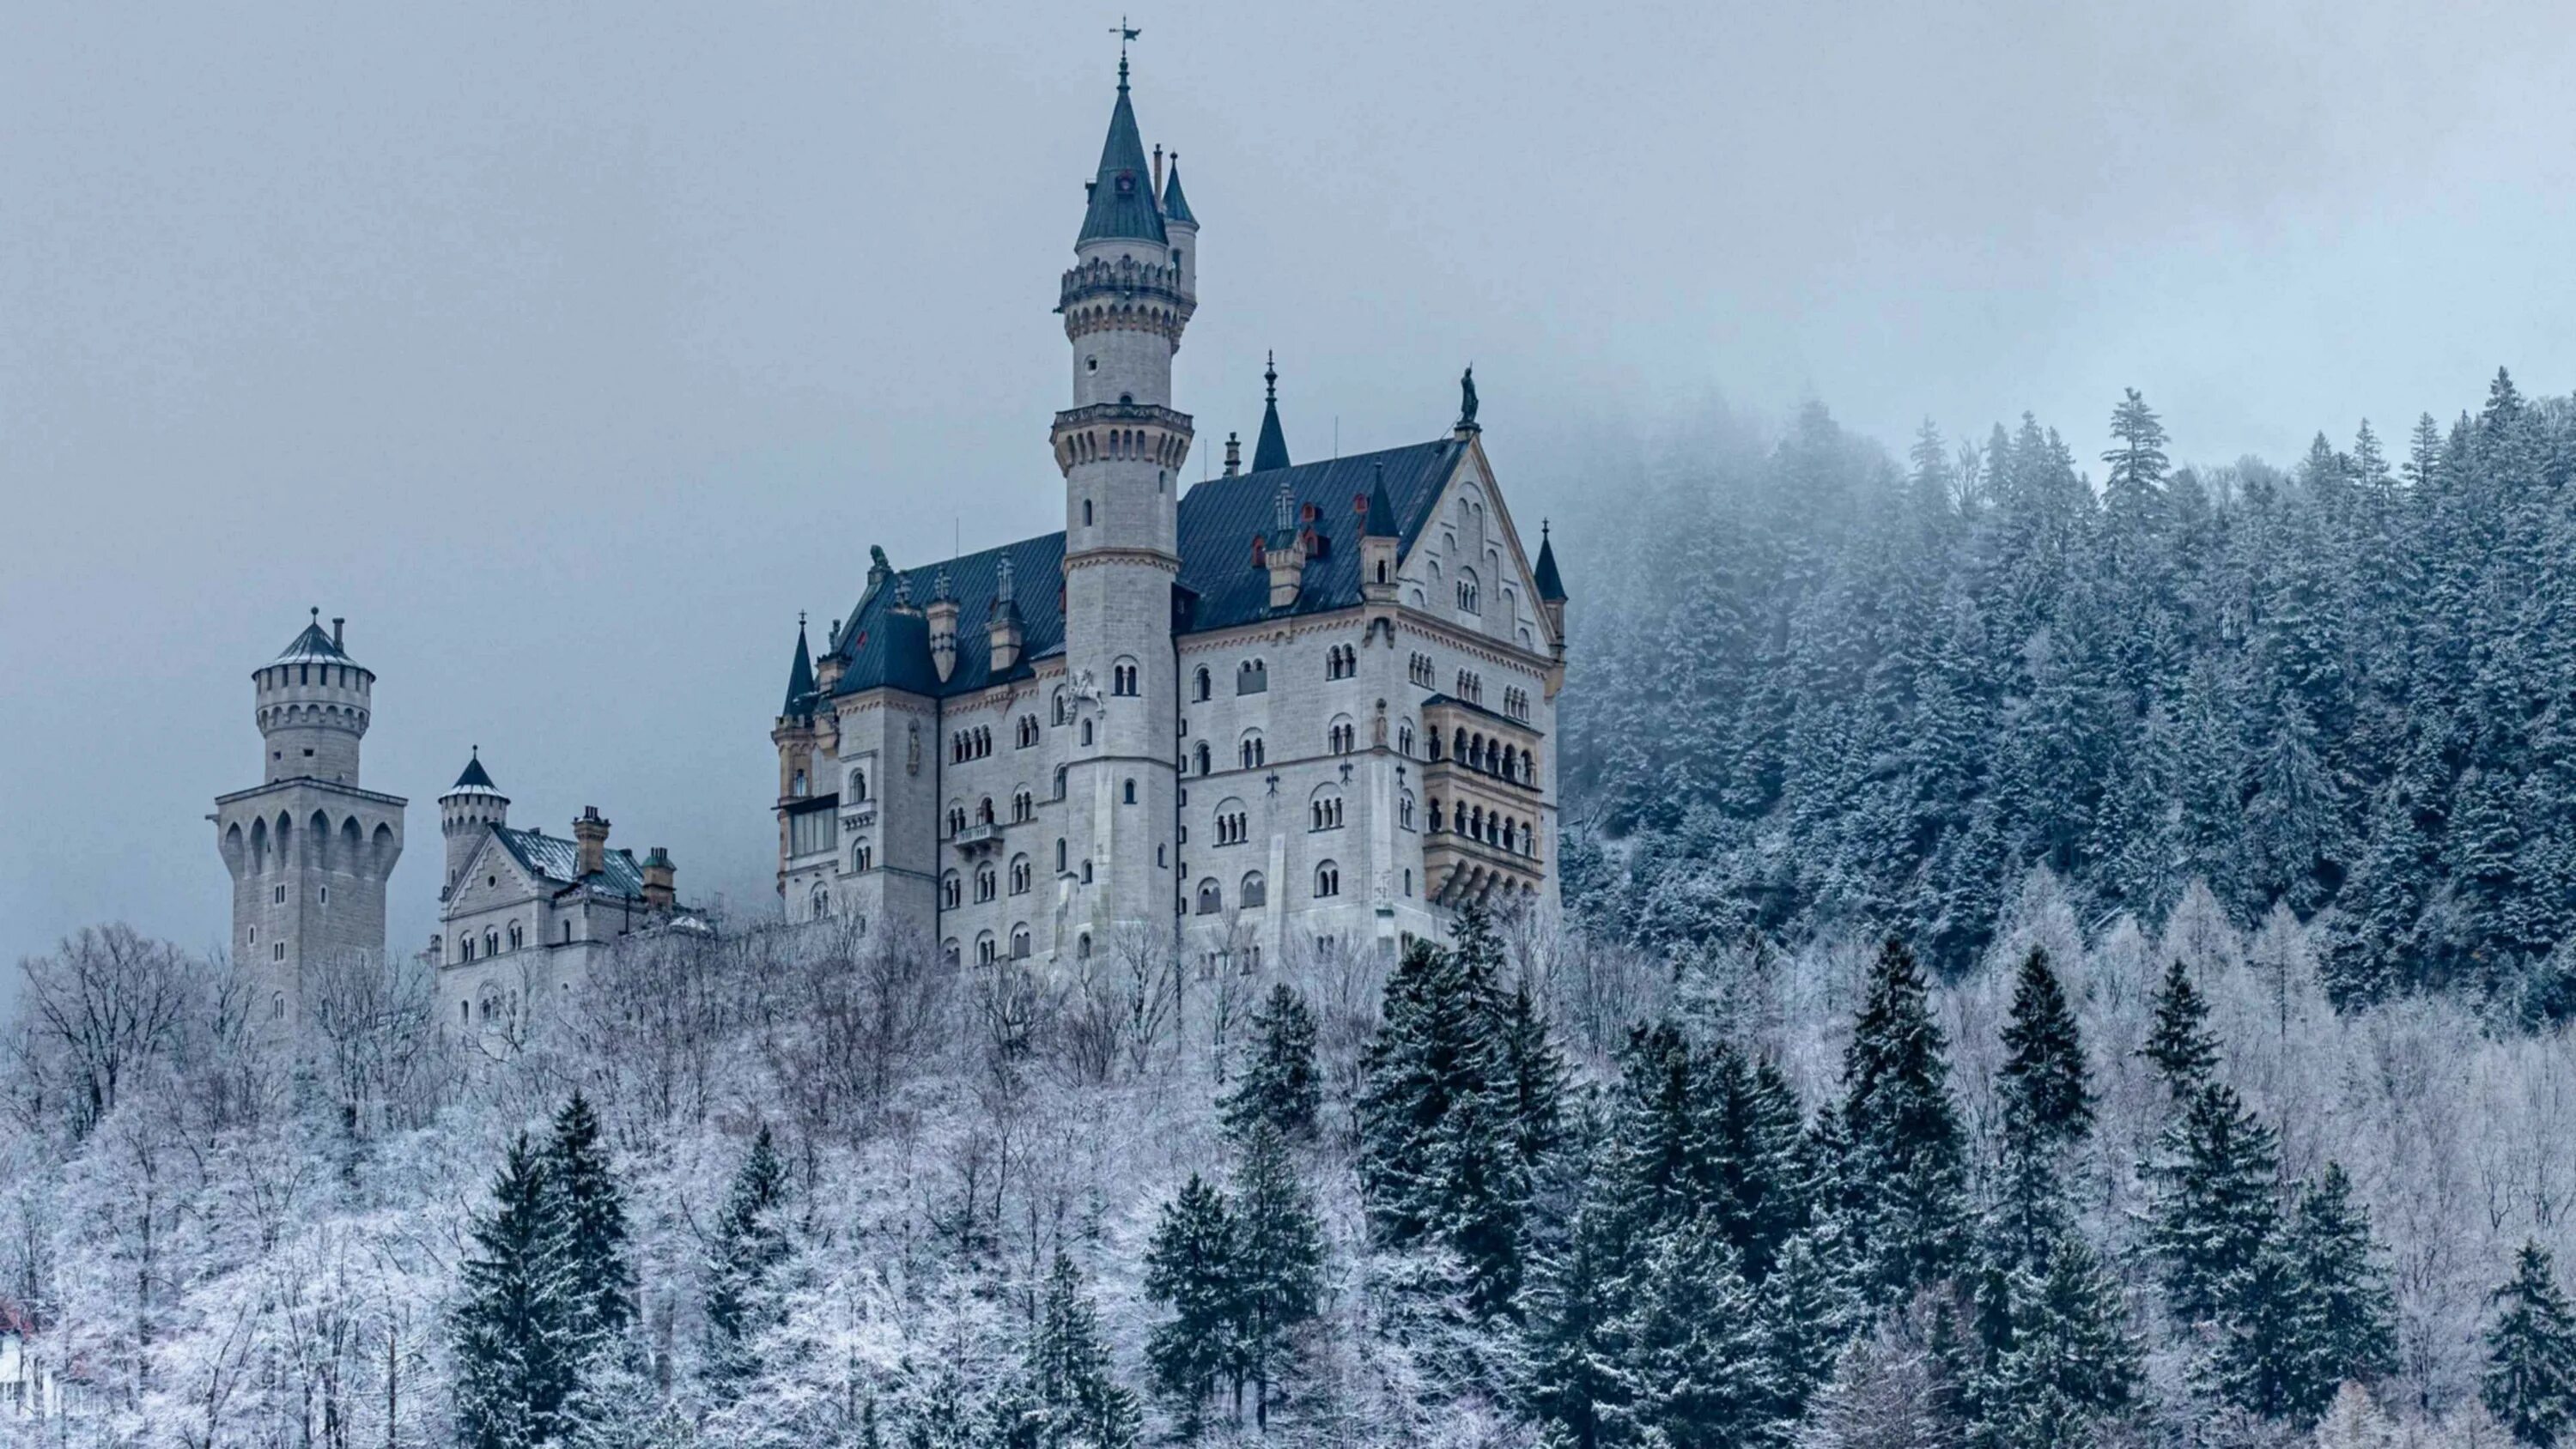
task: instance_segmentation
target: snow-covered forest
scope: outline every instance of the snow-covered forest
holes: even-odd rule
[[[2058,439],[2035,424],[1964,451],[1927,434],[1908,470],[1811,410],[1774,446],[1725,437],[1638,472],[1627,569],[1581,568],[1562,767],[1569,791],[1566,919],[1467,919],[1454,948],[1226,961],[1129,940],[1071,968],[943,967],[926,943],[755,923],[630,938],[585,989],[493,1036],[449,1041],[432,1022],[424,967],[337,966],[305,984],[311,1031],[291,1050],[262,1038],[235,970],[111,925],[23,963],[22,1010],[0,1041],[0,1327],[54,1413],[29,1415],[0,1384],[0,1444],[234,1446],[1116,1446],[1167,1443],[2014,1449],[2048,1445],[2480,1445],[2576,1443],[2576,1319],[2559,1274],[2576,1250],[2576,1044],[2560,1021],[2576,847],[2576,659],[2565,652],[2576,409],[2520,399],[2500,376],[2485,410],[2387,460],[2367,433],[2298,467],[2177,468],[2152,412],[2132,396],[2099,499]]]

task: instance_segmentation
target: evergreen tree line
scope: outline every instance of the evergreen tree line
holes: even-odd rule
[[[1854,927],[1903,936],[1940,972],[1960,972],[1985,951],[2007,892],[2035,865],[2061,874],[2090,916],[2158,919],[2197,877],[2243,922],[2283,905],[2304,917],[2334,906],[2328,985],[2340,1003],[2429,988],[2465,987],[2541,1019],[2576,1011],[2576,777],[2576,404],[2526,399],[2500,370],[2481,409],[2444,427],[2425,415],[2394,453],[2365,422],[2342,449],[2320,436],[2296,468],[2174,466],[2162,421],[2134,390],[2115,408],[2098,491],[2061,437],[2032,418],[1955,449],[1927,423],[1902,468],[1811,407],[1768,455],[1711,481],[1695,466],[1642,501],[1631,532],[1598,544],[1600,597],[1580,601],[1563,711],[1566,794],[1598,833],[1572,832],[1562,859],[1569,901],[1597,928],[1653,945]]]

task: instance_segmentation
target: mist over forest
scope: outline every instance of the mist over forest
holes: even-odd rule
[[[2551,1446],[2576,1432],[2576,1319],[2557,1266],[2575,1251],[2576,961],[2576,619],[2576,404],[2523,395],[2501,371],[2476,413],[2324,439],[2294,465],[2184,465],[2147,397],[2113,398],[2110,455],[2082,459],[2040,419],[1892,454],[1812,405],[1769,438],[1712,414],[1556,530],[1575,597],[1563,711],[1564,913],[1468,918],[1453,946],[1232,958],[1129,939],[1071,967],[943,965],[930,942],[753,920],[628,938],[580,994],[451,1042],[421,963],[343,963],[312,983],[315,1031],[292,1052],[262,1039],[243,972],[108,924],[28,959],[0,1060],[0,1334],[34,1369],[48,1413],[0,1398],[0,1444],[1108,1448],[1157,1443],[1867,1449],[2089,1445]]]

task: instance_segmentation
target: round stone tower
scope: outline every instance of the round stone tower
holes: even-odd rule
[[[444,902],[453,891],[462,872],[490,829],[506,827],[509,799],[500,793],[488,772],[479,763],[479,746],[450,790],[439,796],[442,834],[445,840],[445,869],[440,899]]]
[[[1068,870],[1095,880],[1072,913],[1102,945],[1115,926],[1169,926],[1176,896],[1168,848],[1178,792],[1172,739],[1178,690],[1172,640],[1179,477],[1192,441],[1192,419],[1172,407],[1172,361],[1194,306],[1196,220],[1190,219],[1175,242],[1141,142],[1122,58],[1112,117],[1077,242],[1075,264],[1062,278],[1058,306],[1073,355],[1072,407],[1057,414],[1051,436],[1066,488],[1065,604],[1067,672],[1100,728],[1067,764],[1067,801],[1093,871]]]
[[[336,618],[328,635],[320,629],[317,606],[311,624],[277,659],[255,672],[255,716],[267,746],[266,781],[308,778],[355,784],[359,774],[360,743],[370,720],[373,673],[352,661],[341,646],[342,619]]]

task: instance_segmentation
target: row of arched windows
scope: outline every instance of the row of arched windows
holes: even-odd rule
[[[992,750],[992,737],[989,727],[976,727],[959,731],[952,735],[951,764],[988,757]]]
[[[1472,671],[1461,669],[1457,674],[1455,696],[1468,703],[1482,705],[1482,683],[1481,676]]]
[[[1538,779],[1533,753],[1526,749],[1517,749],[1499,738],[1489,738],[1480,732],[1471,732],[1461,725],[1454,732],[1450,746],[1451,758],[1461,766],[1511,783],[1535,787]],[[1432,762],[1442,759],[1442,737],[1435,731],[1430,737]]]
[[[1534,857],[1536,849],[1535,830],[1532,823],[1475,805],[1459,802],[1454,813],[1444,817],[1443,803],[1435,796],[1430,802],[1430,832],[1463,835],[1495,848],[1526,857]]]
[[[1527,721],[1529,717],[1530,705],[1529,697],[1526,691],[1517,687],[1505,689],[1503,696],[1503,713],[1508,717],[1516,720]]]
[[[1335,680],[1355,677],[1357,670],[1356,648],[1351,644],[1333,645],[1327,652],[1327,680]]]

